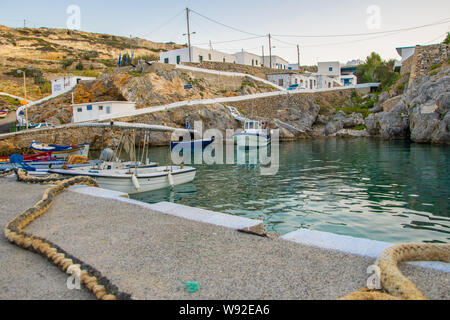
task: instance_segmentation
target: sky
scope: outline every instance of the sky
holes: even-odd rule
[[[269,46],[267,34],[272,34],[272,54],[282,57],[293,63],[297,63],[297,44],[300,45],[301,65],[315,65],[319,61],[339,61],[343,63],[355,59],[365,59],[372,51],[376,51],[385,59],[401,59],[394,48],[404,46],[423,45],[440,42],[450,30],[450,0],[302,0],[229,0],[225,1],[207,0],[127,0],[123,1],[109,0],[16,0],[12,1],[0,0],[0,24],[12,27],[23,27],[25,18],[27,27],[40,27],[67,28],[67,22],[71,15],[67,10],[71,4],[80,7],[80,24],[83,31],[144,38],[152,41],[165,42],[187,43],[186,30],[186,7],[191,8],[190,19],[193,45],[208,48],[211,40],[213,49],[231,53],[243,50],[258,54],[262,54],[262,45],[267,55]],[[389,31],[424,26],[429,26],[412,30],[385,33]],[[219,24],[205,18],[206,17],[223,24]]]

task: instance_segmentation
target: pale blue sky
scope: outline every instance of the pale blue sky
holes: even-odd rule
[[[181,11],[187,6],[204,15],[236,28],[258,35],[272,34],[277,35],[320,35],[380,32],[417,26],[434,23],[445,19],[450,20],[450,0],[440,0],[310,0],[229,0],[225,1],[205,0],[130,0],[126,1],[104,0],[16,0],[10,1],[0,0],[0,24],[15,27],[23,26],[23,19],[27,19],[29,27],[50,27],[65,28],[68,15],[65,11],[70,4],[77,4],[81,9],[81,26],[84,31],[141,37],[154,41],[186,43],[186,38],[181,35],[186,32],[185,14]],[[439,42],[449,30],[450,22],[421,29],[385,35],[375,35],[329,38],[303,38],[273,37],[294,44],[300,44],[301,48],[302,64],[314,64],[318,61],[338,60],[342,62],[367,56],[372,51],[377,51],[385,58],[398,58],[394,47]],[[191,29],[198,33],[192,37],[192,44],[203,44],[212,41],[214,49],[221,50],[232,53],[241,49],[260,54],[264,44],[267,54],[268,42],[266,38],[218,44],[214,45],[215,42],[247,38],[252,36],[219,26],[193,13],[191,13]],[[273,53],[296,63],[297,57],[296,46],[274,40],[272,44],[274,46]],[[381,29],[368,29],[366,22],[368,18],[367,8],[372,5],[377,5],[381,10]],[[158,28],[173,17],[169,24]]]

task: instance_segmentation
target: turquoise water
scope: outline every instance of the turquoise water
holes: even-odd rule
[[[280,144],[280,169],[276,176],[261,176],[258,167],[247,165],[193,165],[199,170],[193,183],[175,187],[173,191],[166,189],[132,197],[150,203],[169,201],[250,218],[263,220],[268,230],[284,234],[302,228],[317,230],[395,243],[415,241],[428,242],[450,242],[450,148],[445,146],[420,145],[402,141],[383,141],[364,139],[349,140],[331,138],[284,143]],[[151,148],[152,161],[167,163],[170,158],[168,148]]]

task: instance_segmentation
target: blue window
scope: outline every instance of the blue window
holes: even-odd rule
[[[333,71],[333,67],[329,67],[329,71],[332,72]]]
[[[93,109],[92,105],[87,105],[87,111],[89,111]]]

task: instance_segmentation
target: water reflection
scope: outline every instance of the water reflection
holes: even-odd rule
[[[194,165],[198,170],[195,182],[178,187],[171,191],[167,189],[136,196],[140,200],[148,202],[170,201],[251,218],[263,220],[268,230],[283,233],[302,228],[306,228],[390,242],[421,241],[450,242],[450,149],[446,147],[412,144],[402,141],[322,139],[280,144],[280,167],[277,176],[261,176],[259,166],[250,164],[236,165]],[[165,164],[170,158],[168,148],[152,148],[151,152],[152,160]]]

